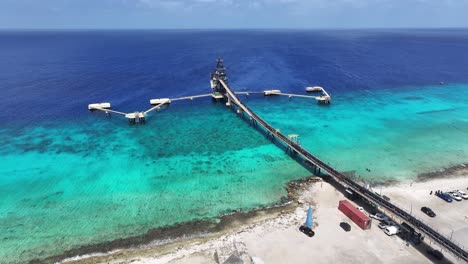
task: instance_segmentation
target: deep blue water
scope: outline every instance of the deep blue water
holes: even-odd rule
[[[236,87],[251,90],[279,87],[292,92],[303,92],[303,87],[312,83],[328,87],[332,93],[361,89],[438,84],[442,81],[448,83],[468,83],[468,29],[454,30],[407,30],[313,31],[234,31],[80,31],[66,32],[56,31],[14,32],[8,31],[0,32],[0,118],[4,121],[73,118],[86,114],[86,105],[91,102],[111,101],[114,106],[124,111],[138,110],[147,105],[148,98],[196,94],[209,92],[208,77],[218,53],[226,60],[231,83]]]

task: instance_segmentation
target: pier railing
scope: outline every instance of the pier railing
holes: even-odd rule
[[[337,182],[342,185],[351,189],[355,192],[359,194],[365,199],[391,212],[399,217],[415,228],[431,238],[456,256],[468,262],[468,253],[458,245],[426,224],[399,207],[380,196],[362,186],[324,162],[290,139],[269,124],[249,108],[241,102],[237,96],[223,80],[219,80],[222,85],[226,90],[227,94],[232,102],[233,102],[255,122],[263,128],[274,137],[281,141],[290,149],[301,155],[302,157],[313,165],[323,170]]]

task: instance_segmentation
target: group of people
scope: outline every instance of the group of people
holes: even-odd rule
[[[436,195],[442,193],[442,191],[440,190],[439,190],[435,191],[435,193]],[[434,194],[433,193],[432,189],[430,192],[430,195]]]

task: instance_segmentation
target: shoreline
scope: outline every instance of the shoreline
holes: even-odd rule
[[[42,259],[34,259],[29,261],[29,263],[49,263],[77,261],[100,256],[108,256],[126,250],[137,250],[156,245],[164,247],[169,246],[172,244],[185,243],[199,239],[204,240],[222,235],[234,227],[245,225],[253,221],[260,221],[266,218],[273,218],[277,215],[293,211],[296,205],[295,201],[300,194],[300,190],[309,184],[317,181],[318,177],[312,176],[288,182],[287,189],[288,196],[283,198],[276,204],[247,211],[236,210],[231,213],[223,214],[214,219],[198,220],[179,224],[167,227],[149,229],[145,234],[137,236],[116,239],[112,241],[82,246],[77,248],[66,251],[61,254],[47,257]]]
[[[159,257],[194,243],[203,243],[220,237],[235,230],[267,220],[271,220],[280,216],[289,214],[295,211],[299,205],[305,203],[300,198],[304,191],[308,189],[316,182],[322,182],[321,178],[314,176],[307,177],[288,182],[286,188],[288,196],[283,198],[278,203],[270,206],[254,209],[246,212],[237,210],[227,214],[221,215],[215,219],[201,220],[183,223],[167,227],[150,229],[144,234],[127,238],[122,238],[107,242],[82,246],[65,252],[61,254],[40,259],[32,259],[29,263],[49,263],[53,262],[82,263],[97,263],[101,261],[122,257],[128,255],[135,257],[148,252],[156,253]],[[411,182],[426,182],[443,178],[447,176],[454,178],[460,177],[464,172],[468,172],[468,163],[453,166],[445,169],[427,173],[419,173]],[[406,183],[402,181],[391,180],[383,182],[375,182],[379,186],[386,187],[395,186]]]
[[[410,179],[400,180],[396,180],[392,179],[383,181],[370,181],[369,183],[374,187],[387,187],[394,186],[405,183],[412,183],[410,182],[419,183],[426,182],[439,179],[446,178],[457,178],[464,175],[462,175],[464,171],[468,171],[468,163],[463,163],[455,165],[449,167],[436,170],[435,171],[418,173],[414,178]]]
[[[461,172],[468,170],[468,163],[461,163],[463,164],[456,165],[446,168],[431,172],[423,173],[418,174],[415,181],[418,182],[426,182],[435,179],[441,178],[447,176],[449,176],[449,178],[455,178],[460,176]]]

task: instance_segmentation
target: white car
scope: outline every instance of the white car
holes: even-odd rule
[[[461,196],[463,199],[467,200],[468,198],[468,194],[460,190],[455,190],[454,192],[458,193],[460,197]]]
[[[391,236],[397,234],[401,232],[401,229],[399,227],[395,226],[387,226],[386,228],[385,226],[384,232],[389,236]]]
[[[452,199],[456,200],[457,201],[462,201],[462,199],[460,195],[456,192],[448,192],[448,193]]]

